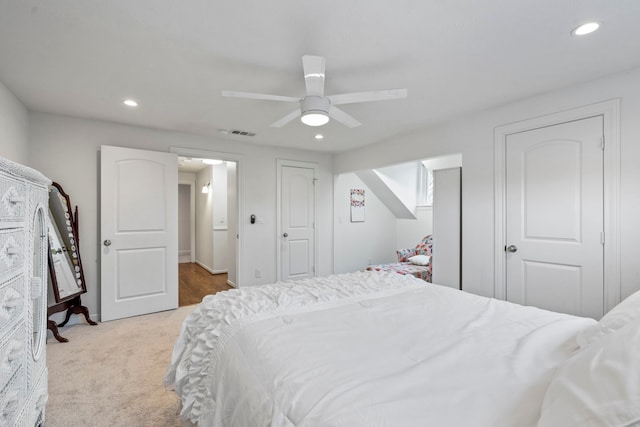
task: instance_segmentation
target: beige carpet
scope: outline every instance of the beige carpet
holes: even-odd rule
[[[95,427],[138,426],[191,426],[191,423],[181,421],[179,416],[180,402],[175,392],[164,388],[163,379],[169,364],[174,342],[179,332],[183,319],[194,309],[193,305],[176,310],[102,323],[97,326],[88,326],[82,319],[80,324],[60,328],[61,335],[69,339],[69,343],[58,343],[50,334],[47,344],[47,364],[49,371],[49,398],[46,409],[46,427],[87,426]]]

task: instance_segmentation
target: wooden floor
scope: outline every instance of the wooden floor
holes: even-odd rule
[[[203,297],[210,294],[214,294],[219,291],[231,289],[227,282],[227,273],[217,274],[212,274],[196,263],[179,263],[179,307],[200,303]]]

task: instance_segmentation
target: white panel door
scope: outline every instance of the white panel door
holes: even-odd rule
[[[603,153],[602,148],[603,116],[589,118],[528,131],[508,136],[506,143],[506,269],[506,298],[510,301],[576,315],[600,318],[603,313],[604,272],[603,267]]]
[[[101,320],[105,321],[177,308],[178,304],[177,158],[175,154],[106,146],[101,146]]]
[[[289,280],[306,278],[315,276],[315,232],[314,227],[315,211],[314,170],[310,168],[282,166],[281,171],[281,233],[280,240],[281,280]]]
[[[457,289],[461,289],[461,168],[433,170],[433,259],[432,282],[439,285],[444,285]]]

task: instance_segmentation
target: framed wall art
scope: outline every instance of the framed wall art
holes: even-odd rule
[[[350,189],[350,204],[351,222],[365,222],[365,189]]]

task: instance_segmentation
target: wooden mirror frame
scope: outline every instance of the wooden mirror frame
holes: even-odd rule
[[[66,250],[65,253],[70,263],[78,268],[77,272],[79,273],[80,286],[78,291],[62,297],[60,295],[58,279],[55,270],[53,260],[53,255],[51,249],[51,244],[49,244],[49,270],[56,303],[58,303],[70,300],[77,296],[87,292],[80,253],[77,227],[78,223],[78,207],[72,212],[70,200],[68,195],[58,183],[54,182],[50,185],[56,188],[59,193],[64,199],[66,203],[66,210],[69,216],[69,224],[51,224],[51,226],[56,226],[60,235],[65,229],[73,235],[72,248]],[[50,197],[49,204],[57,202]]]
[[[55,300],[55,304],[48,307],[47,314],[48,317],[55,313],[61,312],[66,310],[66,316],[64,321],[58,324],[49,318],[47,325],[57,340],[61,342],[69,341],[58,334],[58,327],[62,327],[67,324],[72,314],[83,314],[87,322],[91,325],[97,325],[97,323],[90,319],[88,309],[82,305],[80,296],[87,291],[85,279],[80,255],[78,225],[78,206],[72,211],[69,195],[62,189],[60,184],[54,182],[50,185],[55,188],[61,197],[49,198],[49,203],[55,203],[63,198],[66,204],[65,211],[69,217],[64,224],[52,223],[48,226],[55,227],[58,231],[58,235],[63,229],[72,236],[71,247],[63,252],[70,258],[69,262],[76,267],[77,279],[80,281],[78,291],[69,294],[62,297],[60,295],[59,284],[54,265],[53,255],[51,249],[51,242],[49,242],[48,259],[49,257],[49,276]],[[52,217],[52,222],[56,219]]]

